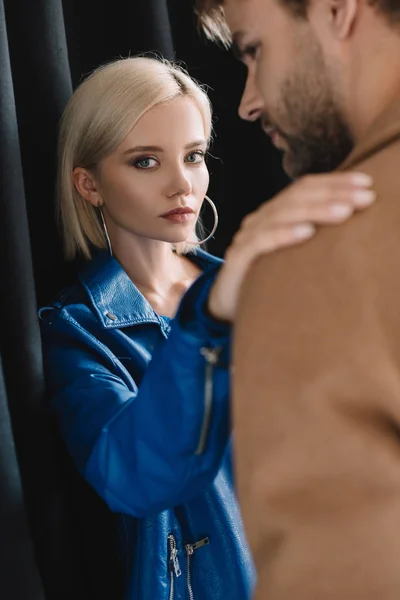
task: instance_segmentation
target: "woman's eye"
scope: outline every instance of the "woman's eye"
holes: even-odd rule
[[[199,163],[203,161],[204,159],[204,152],[200,151],[196,151],[191,153],[186,157],[187,162],[192,163]]]
[[[143,169],[147,169],[152,168],[157,165],[157,161],[155,158],[149,157],[142,157],[144,158],[137,159],[133,164],[136,168]]]

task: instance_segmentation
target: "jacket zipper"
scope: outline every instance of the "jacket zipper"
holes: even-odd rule
[[[205,380],[204,399],[204,416],[198,444],[195,453],[196,455],[200,455],[204,452],[209,430],[211,419],[211,413],[213,397],[213,377],[215,365],[218,363],[219,357],[222,349],[220,347],[214,348],[209,348],[203,347],[200,351],[205,358],[206,364]]]
[[[191,567],[191,559],[195,551],[200,548],[210,543],[209,537],[206,537],[193,544],[186,544],[185,549],[186,549],[187,563],[187,586],[190,600],[194,600],[194,594],[192,586]]]
[[[178,577],[182,575],[182,573],[177,556],[178,552],[175,537],[171,534],[169,534],[168,537],[170,551],[169,556],[170,585],[170,589],[169,600],[174,600],[175,581],[175,577]]]

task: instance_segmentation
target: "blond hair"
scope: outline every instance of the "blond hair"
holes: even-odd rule
[[[86,259],[91,257],[90,247],[107,248],[107,241],[99,219],[98,210],[82,197],[76,189],[73,180],[73,172],[76,167],[93,169],[119,146],[140,118],[153,107],[183,96],[189,96],[195,101],[202,115],[207,139],[211,134],[211,106],[206,93],[182,68],[167,61],[144,56],[118,60],[98,68],[78,87],[67,105],[62,117],[60,126],[57,189],[59,217],[63,236],[65,256],[70,259],[81,253]],[[176,252],[185,253],[194,248],[193,244],[182,242],[174,245]]]

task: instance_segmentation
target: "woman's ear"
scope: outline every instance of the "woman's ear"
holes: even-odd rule
[[[102,199],[97,188],[97,185],[93,173],[86,169],[80,167],[76,167],[73,172],[73,179],[74,185],[79,194],[86,200],[91,204],[96,207],[101,206],[103,203]]]

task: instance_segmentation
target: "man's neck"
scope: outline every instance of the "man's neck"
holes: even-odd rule
[[[369,36],[368,44],[363,48],[360,44],[360,51],[353,64],[352,71],[349,75],[348,88],[350,92],[348,99],[349,112],[348,119],[356,144],[362,139],[373,124],[398,97],[400,103],[400,31],[385,25],[375,36]]]

